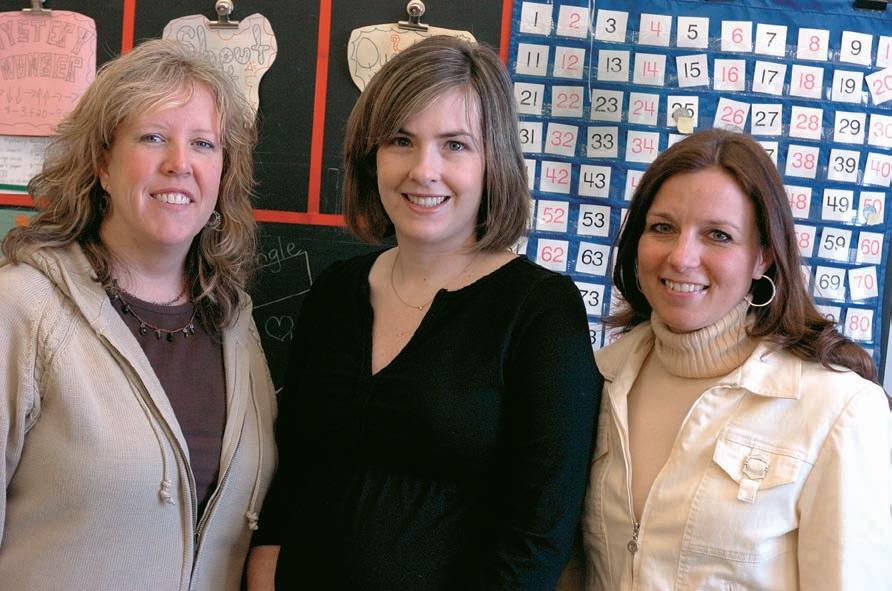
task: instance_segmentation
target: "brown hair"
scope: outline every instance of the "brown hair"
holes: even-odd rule
[[[150,40],[128,53],[104,64],[76,107],[59,125],[56,136],[48,149],[42,171],[31,180],[28,187],[38,211],[29,226],[13,229],[2,243],[3,254],[15,263],[40,248],[65,246],[74,242],[80,243],[104,287],[111,284],[111,265],[114,255],[101,241],[99,230],[108,207],[108,199],[100,185],[98,175],[118,128],[130,118],[167,104],[183,91],[190,93],[198,85],[206,88],[213,96],[219,118],[223,152],[223,165],[217,207],[222,219],[217,231],[202,231],[193,241],[184,264],[188,287],[202,323],[210,330],[218,330],[227,325],[238,311],[240,293],[253,273],[256,241],[256,228],[251,205],[254,184],[252,152],[256,141],[255,113],[241,92],[221,69],[194,51],[170,40]]]
[[[802,359],[817,361],[828,367],[832,364],[848,368],[870,380],[876,380],[876,369],[870,356],[860,347],[839,333],[832,322],[818,312],[803,283],[793,221],[783,182],[777,169],[763,148],[749,136],[722,130],[713,129],[693,134],[664,151],[644,173],[635,192],[618,241],[613,280],[625,300],[617,312],[605,320],[606,325],[628,329],[651,318],[651,307],[638,285],[636,274],[638,242],[645,228],[645,217],[663,183],[674,175],[717,167],[732,177],[754,205],[759,237],[772,262],[766,273],[776,284],[776,295],[768,306],[750,309],[755,319],[750,331],[752,336],[765,336]],[[752,298],[757,302],[767,301],[772,294],[767,281],[754,281]]]
[[[355,235],[368,242],[377,243],[395,231],[381,203],[376,179],[376,154],[378,147],[395,135],[406,121],[442,95],[454,89],[463,89],[479,107],[485,168],[484,188],[477,221],[475,250],[498,250],[512,245],[525,230],[529,215],[529,195],[525,166],[519,140],[514,99],[510,78],[495,53],[485,46],[446,36],[432,36],[402,51],[376,73],[357,101],[348,120],[344,148],[343,206],[348,226]]]

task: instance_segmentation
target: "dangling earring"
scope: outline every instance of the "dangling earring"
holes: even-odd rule
[[[213,230],[218,230],[221,224],[222,220],[221,214],[217,211],[213,210],[208,220],[205,225],[205,228]]]
[[[99,195],[96,204],[100,217],[103,217],[107,212],[109,208],[110,201],[110,197],[104,187],[102,187],[102,191]]]
[[[776,296],[777,291],[776,286],[772,279],[768,276],[763,274],[758,280],[764,279],[768,281],[772,289],[772,293],[768,300],[763,303],[758,304],[754,303],[752,298],[752,294],[747,294],[744,299],[748,303],[750,307],[755,307],[759,308],[767,306],[772,303]]]

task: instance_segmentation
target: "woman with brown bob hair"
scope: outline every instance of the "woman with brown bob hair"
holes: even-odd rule
[[[74,110],[60,123],[41,170],[28,185],[38,211],[28,226],[13,229],[3,241],[0,265],[0,348],[6,353],[0,363],[3,399],[0,421],[6,491],[0,502],[0,580],[16,589],[123,589],[238,590],[256,514],[274,470],[274,393],[244,287],[254,269],[255,225],[252,215],[254,111],[228,76],[213,63],[172,41],[153,40],[103,65]]]
[[[655,589],[868,589],[886,581],[890,538],[888,406],[869,356],[816,311],[803,283],[791,214],[781,177],[764,149],[749,136],[713,129],[687,137],[662,153],[642,176],[619,239],[614,281],[625,300],[607,323],[624,331],[619,340],[595,354],[604,381],[601,420],[583,518],[586,591],[626,591],[636,584]]]
[[[553,590],[569,552],[580,510],[591,446],[596,384],[584,306],[573,282],[508,251],[526,226],[529,198],[510,81],[497,56],[488,48],[449,37],[431,37],[397,54],[371,80],[351,112],[344,149],[344,204],[349,226],[358,236],[375,243],[392,234],[397,246],[334,265],[316,281],[300,312],[290,374],[281,396],[282,412],[277,428],[282,461],[264,509],[249,568],[249,589],[362,589],[366,591]]]

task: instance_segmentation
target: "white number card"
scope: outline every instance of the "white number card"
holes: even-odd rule
[[[648,45],[668,47],[671,39],[672,15],[663,15],[642,13],[640,19],[640,23],[638,39],[638,43],[642,45]]]
[[[536,230],[540,231],[561,232],[566,232],[569,215],[569,203],[561,201],[538,200],[537,204],[536,225]]]
[[[584,38],[588,35],[589,21],[589,11],[588,7],[561,5],[560,7],[556,31],[557,36]]]
[[[547,161],[542,161],[541,166],[541,175],[539,185],[539,191],[564,194],[569,194],[571,185],[571,180],[572,166],[569,162]]]
[[[846,312],[846,317],[843,329],[844,334],[853,340],[865,342],[872,342],[873,338],[873,317],[874,313],[872,309],[848,308]]]
[[[581,204],[579,207],[579,214],[577,226],[577,234],[581,236],[594,236],[605,237],[609,236],[610,226],[610,206],[602,205]]]
[[[818,252],[818,257],[841,262],[848,262],[850,257],[850,249],[852,233],[851,230],[829,227],[825,227],[822,231]]]
[[[600,276],[606,276],[610,250],[610,246],[585,242],[580,242],[576,265],[576,271],[582,273]]]
[[[812,194],[812,188],[808,187],[791,185],[785,185],[785,188],[793,217],[799,219],[809,219],[810,206]]]
[[[815,240],[816,238],[816,228],[813,226],[802,224],[794,224],[794,232],[795,230],[797,244],[800,256],[804,258],[809,258],[813,256]]]
[[[697,54],[699,55],[679,56],[676,59],[676,63],[679,87],[684,88],[690,87],[709,86],[709,77],[708,58],[706,54]]]
[[[597,10],[597,16],[594,36],[596,40],[612,42],[624,42],[626,39],[626,34],[628,19],[628,13],[623,11],[602,10]]]
[[[868,232],[861,232],[858,241],[858,248],[856,258],[856,263],[865,263],[880,264],[882,259],[884,235],[882,233]]]
[[[581,196],[588,197],[607,198],[609,194],[611,175],[612,170],[610,166],[600,166],[596,165],[582,164],[580,167],[578,193]]]
[[[765,55],[780,57],[785,57],[786,51],[787,26],[759,23],[756,28],[756,38],[755,53]]]
[[[567,267],[568,249],[568,241],[564,240],[544,239],[537,239],[536,262],[542,266],[549,269],[560,272],[566,272]]]
[[[851,31],[842,31],[841,42],[839,54],[839,61],[866,66],[870,66],[873,40],[873,36],[870,34]]]
[[[816,178],[817,169],[820,152],[819,147],[790,144],[788,148],[786,162],[785,175],[789,176],[812,179]]]
[[[587,316],[601,316],[603,307],[605,288],[604,284],[599,284],[580,282],[575,282],[584,303]]]
[[[796,55],[797,59],[819,61],[823,62],[827,61],[829,42],[829,30],[820,29],[800,28],[799,33]]]
[[[591,96],[590,119],[597,121],[608,121],[617,122],[621,121],[623,107],[624,95],[624,91],[618,91],[598,89],[591,89]]]
[[[742,52],[749,53],[753,51],[752,42],[752,22],[748,21],[722,21],[721,51],[726,52]]]
[[[709,18],[703,17],[699,17],[679,16],[677,20],[677,34],[676,45],[680,48],[703,49],[708,48],[709,34]]]
[[[845,300],[845,269],[833,267],[817,266],[815,273],[815,279],[813,287],[813,292],[816,297],[838,300]]]
[[[836,111],[834,129],[834,142],[853,144],[863,144],[865,139],[865,131],[866,113],[859,113],[840,111]]]

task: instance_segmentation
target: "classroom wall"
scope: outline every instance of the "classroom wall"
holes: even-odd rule
[[[251,290],[255,305],[255,316],[277,385],[281,383],[297,313],[314,277],[334,261],[367,251],[372,247],[356,242],[339,226],[340,156],[345,122],[359,92],[348,73],[347,42],[353,28],[407,19],[405,0],[234,0],[233,20],[258,12],[268,19],[277,37],[278,53],[275,61],[260,85],[260,139],[255,156],[257,181],[257,216],[261,223],[261,272]],[[160,36],[168,21],[195,13],[216,19],[213,0],[48,0],[46,7],[81,12],[97,21],[97,61],[101,63],[116,55],[130,42]],[[499,47],[503,5],[502,0],[430,0],[421,21],[435,26],[469,31],[480,41]],[[18,10],[31,4],[26,0],[0,0],[0,11]],[[327,68],[327,76],[316,78],[320,68]],[[317,116],[324,109],[324,119]]]

